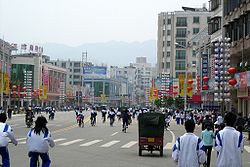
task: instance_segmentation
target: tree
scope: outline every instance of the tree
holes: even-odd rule
[[[179,97],[175,98],[175,107],[178,109],[184,109],[184,99],[183,99]]]

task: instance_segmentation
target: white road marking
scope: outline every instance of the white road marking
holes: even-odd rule
[[[22,141],[24,142],[20,142],[17,144],[26,144],[26,141]]]
[[[114,133],[110,135],[113,136],[119,133],[117,132]]]
[[[172,143],[175,143],[176,142],[176,138],[174,133],[170,130],[168,131],[171,133],[172,137]]]
[[[62,146],[66,146],[76,143],[83,141],[85,139],[78,139],[64,143],[60,144]]]
[[[109,147],[115,144],[121,142],[117,140],[113,140],[113,141],[107,143],[99,147]]]
[[[66,140],[65,138],[58,138],[60,139],[55,139],[54,142],[58,142]]]
[[[175,143],[167,143],[164,148],[165,149],[171,150],[173,147]]]
[[[21,125],[19,124],[13,124],[9,126],[14,127]]]
[[[19,139],[15,139],[18,141],[26,140],[26,138],[17,138]]]
[[[103,140],[94,140],[80,145],[81,146],[90,146],[97,143],[101,142]]]
[[[249,154],[250,152],[250,146],[244,146],[244,148]]]
[[[129,148],[138,143],[138,141],[132,141],[122,146],[121,148]]]

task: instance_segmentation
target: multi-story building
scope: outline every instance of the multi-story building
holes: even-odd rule
[[[68,60],[62,60],[56,59],[58,60],[51,60],[47,62],[53,65],[66,69],[67,74],[66,83],[66,93],[68,100],[69,101],[73,102],[77,98],[79,98],[75,96],[79,96],[84,90],[83,85],[83,65],[82,61],[71,61],[70,59]],[[79,91],[79,95],[78,94]]]
[[[35,105],[46,106],[50,105],[55,107],[59,107],[62,102],[63,98],[65,94],[65,88],[64,84],[66,79],[66,70],[62,68],[56,67],[42,62],[46,62],[50,58],[47,56],[41,54],[43,53],[24,53],[20,54],[12,55],[12,61],[11,59],[12,64],[11,77],[11,90],[12,94],[11,97],[13,96],[12,105],[21,106]],[[18,91],[17,95],[12,93],[17,91]],[[17,88],[13,88],[14,84]]]
[[[237,93],[233,94],[236,96],[235,99],[232,99],[234,103],[239,106],[235,106],[238,110],[238,112],[242,112],[247,117],[250,113],[250,101],[249,92],[250,83],[248,82],[249,78],[248,73],[250,74],[249,68],[250,58],[249,54],[250,54],[250,0],[223,0],[223,14],[224,22],[223,26],[225,27],[225,31],[224,36],[227,37],[231,37],[232,45],[230,49],[231,57],[231,67],[237,67],[237,71],[239,72],[238,77],[238,82],[236,87]]]
[[[150,96],[150,88],[152,85],[152,80],[154,71],[154,67],[149,63],[147,61],[146,57],[137,57],[136,59],[136,63],[131,63],[130,67],[131,66],[135,67],[136,71],[135,72],[135,92],[136,98],[135,100],[137,104],[142,106],[146,106],[150,105],[149,94]]]
[[[0,80],[1,78],[0,83],[1,97],[1,102],[0,106],[4,108],[7,108],[7,105],[9,105],[9,95],[8,97],[9,91],[9,87],[11,66],[11,55],[12,51],[14,48],[7,42],[1,39],[0,40]]]
[[[196,64],[196,55],[193,50],[187,49],[192,45],[196,44],[191,42],[192,37],[196,35],[203,29],[207,27],[207,23],[211,15],[205,7],[201,8],[193,8],[183,7],[183,11],[163,12],[158,15],[158,28],[157,51],[157,73],[159,77],[163,73],[170,74],[170,77],[174,79],[178,79],[179,74],[184,74],[186,69],[186,65],[191,64],[189,65]],[[190,69],[190,73],[196,76],[196,68]]]

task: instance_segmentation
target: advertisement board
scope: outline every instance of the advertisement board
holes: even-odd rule
[[[83,74],[91,74],[106,75],[107,73],[107,67],[103,66],[87,66],[83,67]]]

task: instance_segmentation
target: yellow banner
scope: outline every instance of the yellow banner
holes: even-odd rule
[[[179,74],[179,96],[184,97],[184,86],[185,74]]]
[[[8,73],[5,73],[4,76],[4,92],[5,94],[9,94],[10,87],[9,89],[9,87],[10,83]]]
[[[193,93],[193,90],[189,90],[191,91],[187,90],[187,95],[188,97],[192,97]],[[192,74],[190,73],[188,73],[187,78],[187,80],[188,82],[188,80],[192,80],[193,78],[192,79]],[[189,87],[192,87],[192,84],[189,84],[187,81],[187,85],[187,89]]]
[[[48,87],[47,85],[43,86],[44,88],[43,92],[44,90],[43,95],[43,96],[45,100],[47,99]]]
[[[153,100],[153,88],[151,87],[150,89],[149,100],[151,104]]]
[[[42,100],[43,98],[43,86],[41,85],[39,89],[39,99]]]

